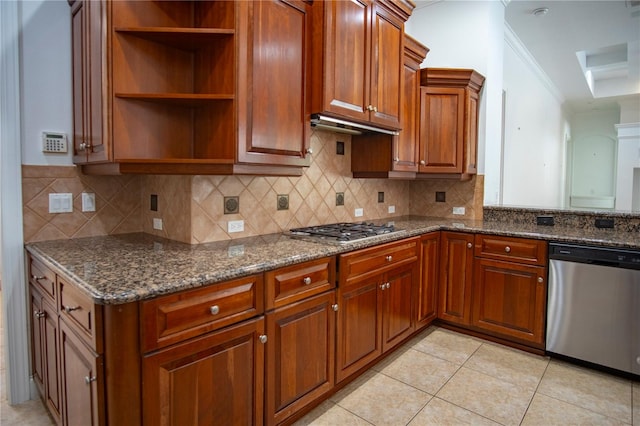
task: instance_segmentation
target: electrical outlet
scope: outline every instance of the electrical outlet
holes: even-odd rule
[[[354,212],[354,216],[357,217],[362,217],[363,215],[363,208],[356,208]]]
[[[95,193],[87,193],[83,192],[82,195],[82,211],[85,212],[95,212],[96,210],[95,199]]]
[[[456,215],[464,215],[465,213],[465,207],[453,207],[453,214]]]
[[[153,229],[156,230],[162,230],[163,228],[163,222],[161,218],[153,218]]]
[[[50,193],[49,196],[49,213],[67,213],[73,211],[73,193]]]
[[[244,221],[242,220],[237,220],[235,221],[229,221],[228,224],[228,233],[244,232]]]
[[[395,207],[394,205],[390,205],[389,207],[388,205],[388,213],[395,213]]]

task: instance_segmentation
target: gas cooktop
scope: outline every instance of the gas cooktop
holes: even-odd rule
[[[376,225],[372,223],[361,222],[359,223],[338,223],[299,228],[294,228],[290,230],[290,235],[294,236],[307,237],[312,240],[316,239],[328,242],[334,242],[342,244],[373,237],[400,231],[395,228],[393,224]]]

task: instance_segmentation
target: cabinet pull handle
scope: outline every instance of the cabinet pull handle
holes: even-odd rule
[[[218,305],[214,305],[210,307],[209,312],[210,310],[211,315],[217,315],[220,311],[220,309]]]
[[[426,161],[424,160],[420,160],[420,165],[426,165]]]
[[[374,106],[373,108],[373,112],[378,112],[377,107]]]
[[[313,152],[312,148],[307,148],[306,150],[306,154],[312,155],[313,153]]]
[[[264,344],[266,343],[268,339],[267,340],[267,336],[263,334],[259,336],[259,341]]]
[[[34,316],[39,319],[44,317],[46,316],[46,312],[40,311],[34,311]]]
[[[470,242],[468,243],[467,244],[467,248],[471,249],[473,246],[474,245]]]
[[[389,289],[390,288],[390,284],[391,283],[387,282],[380,285],[381,290]]]
[[[88,385],[92,382],[96,381],[96,377],[95,376],[89,377],[91,376],[85,376],[84,381],[86,382],[84,383]]]
[[[543,277],[538,277],[537,281],[539,282],[537,283],[543,283],[544,280]]]
[[[373,110],[373,106],[371,105],[369,105],[365,108],[369,111],[372,111]]]
[[[334,310],[333,311],[337,312],[338,310],[338,304],[334,304],[330,307]]]
[[[32,275],[32,279],[35,279],[33,280],[38,281],[45,278],[45,276],[42,276]]]
[[[386,256],[386,261],[390,262],[394,259],[393,258],[391,255],[387,255],[389,256]]]
[[[310,277],[304,277],[303,281],[304,285],[308,285],[311,284],[311,280],[312,281]]]
[[[385,289],[385,283],[383,283],[380,285],[380,289],[383,290]]]
[[[69,306],[65,305],[64,307],[64,311],[68,313],[71,313],[73,311],[80,310],[81,308],[81,306]]]
[[[399,162],[400,161],[399,157],[395,157],[394,160],[394,162]]]
[[[506,246],[505,248],[505,252],[508,253],[512,252],[511,251],[511,250],[510,246]]]

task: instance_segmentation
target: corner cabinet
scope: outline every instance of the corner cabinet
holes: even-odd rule
[[[419,173],[420,177],[452,177],[466,180],[477,173],[477,158],[479,94],[485,78],[475,71],[468,69],[426,68],[420,71],[420,121],[419,142],[420,148]]]
[[[86,173],[247,174],[300,175],[303,167],[309,165],[309,87],[311,26],[310,5],[302,1],[267,1],[263,2],[201,1],[166,2],[138,1],[97,1],[71,0],[72,20],[74,124],[74,160]],[[268,77],[285,73],[288,78],[275,81]],[[287,50],[268,48],[287,45]]]
[[[419,142],[418,136],[420,125],[419,119],[420,103],[420,65],[430,50],[405,33],[404,38],[404,55],[403,80],[404,92],[402,98],[403,106],[401,118],[401,130],[397,136],[381,134],[368,134],[356,136],[352,136],[352,151],[359,154],[352,156],[352,172],[354,178],[414,178],[418,170]]]
[[[314,92],[312,96],[312,109],[314,113],[325,113],[332,116],[357,121],[364,124],[373,123],[379,126],[395,130],[401,129],[402,100],[403,86],[403,66],[404,24],[413,10],[413,3],[406,0],[349,0],[345,1],[314,1],[314,33],[313,48],[315,53],[313,67]]]

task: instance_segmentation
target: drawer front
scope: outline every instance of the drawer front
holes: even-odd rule
[[[97,352],[101,354],[102,348],[102,339],[97,335],[102,329],[102,325],[101,306],[95,305],[92,300],[63,278],[58,276],[58,283],[60,291],[60,300],[58,308],[62,319],[75,330],[79,336],[84,338],[88,345]]]
[[[478,234],[475,238],[475,257],[491,258],[501,260],[506,260],[519,263],[532,264],[543,266],[546,264],[547,250],[547,242],[540,240],[535,240],[519,238],[484,235]]]
[[[345,283],[356,278],[379,273],[397,266],[412,262],[417,260],[419,247],[418,244],[419,240],[417,237],[396,242],[390,243],[345,254],[341,255],[340,260],[340,282]]]
[[[330,289],[335,288],[335,257],[315,260],[270,271],[265,274],[266,278],[266,308],[271,309],[285,305],[323,292]]]
[[[161,297],[147,301],[141,302],[143,352],[147,352],[176,343],[195,336],[262,314],[264,310],[264,292],[262,275],[254,275],[236,280],[211,285],[204,288],[186,291]]]
[[[29,281],[38,288],[55,303],[56,297],[56,278],[55,273],[45,266],[40,262],[30,255],[29,256]]]

